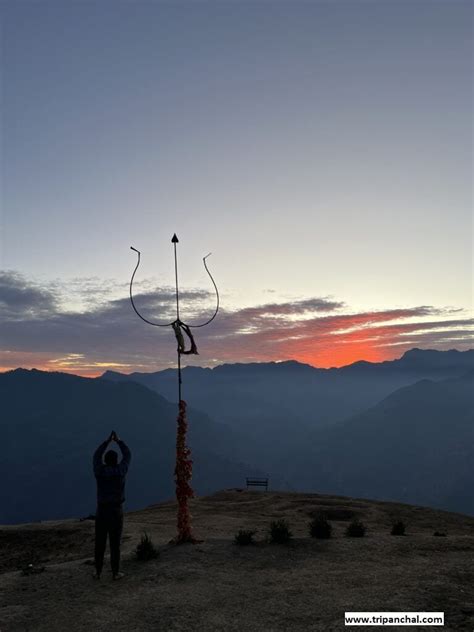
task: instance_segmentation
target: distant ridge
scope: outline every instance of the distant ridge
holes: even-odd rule
[[[283,424],[278,421],[282,416],[295,418],[308,427],[318,427],[341,421],[372,406],[398,388],[414,383],[422,378],[439,380],[459,376],[474,368],[474,350],[462,351],[444,351],[411,349],[398,359],[379,363],[357,362],[340,368],[322,369],[294,361],[259,363],[224,364],[213,368],[185,367],[183,371],[185,396],[199,408],[212,416],[232,425],[255,426],[265,424],[265,417],[271,417],[271,429],[280,428]],[[133,373],[128,375],[108,370],[99,378],[116,381],[133,380],[163,395],[170,401],[176,401],[176,372],[174,368],[152,373]],[[229,402],[233,402],[233,410],[229,410]]]
[[[414,348],[403,353],[401,357],[397,359],[375,362],[360,360],[340,367],[322,368],[294,360],[288,360],[264,362],[254,362],[244,363],[240,362],[219,364],[214,367],[203,367],[189,366],[184,369],[190,373],[196,372],[247,371],[273,370],[277,371],[288,370],[330,372],[343,372],[347,370],[384,368],[384,370],[398,368],[428,369],[432,370],[452,368],[456,370],[463,367],[474,368],[474,349],[462,351],[454,349],[445,351]],[[105,378],[116,375],[127,375],[116,371],[108,370],[100,376]],[[155,372],[135,372],[128,375],[149,375]],[[162,369],[158,373],[173,373],[176,369]]]
[[[463,486],[469,479],[467,465],[474,454],[463,449],[473,446],[470,402],[471,379],[474,369],[474,351],[441,351],[412,349],[397,360],[376,363],[360,362],[337,369],[318,369],[297,362],[225,365],[212,369],[184,368],[184,392],[187,399],[210,416],[245,435],[246,440],[233,446],[236,459],[255,463],[273,474],[285,472],[292,489],[347,493],[347,487],[353,494],[428,504],[466,512],[474,511]],[[176,373],[172,369],[160,372],[125,375],[108,372],[101,378],[120,381],[134,380],[172,400],[176,393]],[[401,443],[397,446],[400,466],[393,462],[392,471],[386,469],[385,452],[391,454],[399,434]],[[418,438],[421,432],[423,440],[417,448],[420,452],[419,471],[415,476],[416,466],[412,452],[412,435]],[[430,436],[430,418],[444,410],[445,417],[438,420],[439,432]],[[387,415],[386,405],[397,400],[398,417]],[[456,451],[451,442],[457,438],[462,448],[459,460],[453,457]],[[449,486],[442,460],[445,456],[450,465]],[[404,389],[417,394],[410,403],[405,400]],[[436,465],[423,450],[441,456]],[[410,464],[404,485],[401,466]],[[423,467],[433,478],[422,476]],[[382,437],[391,437],[388,445],[383,443]],[[459,410],[461,394],[464,408]],[[456,382],[451,393],[449,383]],[[365,434],[366,423],[372,429]],[[439,475],[441,484],[433,484]],[[371,449],[378,458],[372,460]]]

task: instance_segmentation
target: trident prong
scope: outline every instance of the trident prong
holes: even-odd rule
[[[146,318],[140,313],[135,304],[133,297],[133,284],[134,278],[140,264],[141,258],[141,252],[137,249],[130,245],[130,249],[136,252],[138,256],[137,259],[137,263],[132,275],[130,283],[129,290],[130,298],[132,306],[137,315],[146,323],[153,326],[166,327],[172,325],[174,321],[170,323],[162,324],[152,322]]]
[[[141,252],[133,246],[129,248],[137,253],[137,263],[131,278],[129,290],[130,298],[132,306],[136,314],[146,323],[153,326],[164,327],[173,326],[175,323],[184,324],[180,319],[179,314],[179,291],[177,275],[177,257],[176,248],[177,238],[175,234],[172,238],[176,237],[176,241],[173,241],[175,253],[176,287],[177,305],[177,318],[173,321],[166,323],[159,323],[153,322],[143,316],[138,309],[134,301],[133,294],[133,284],[136,273],[140,265],[141,259]],[[201,328],[211,323],[215,318],[219,310],[220,302],[219,292],[216,284],[207,266],[206,259],[213,253],[210,253],[203,258],[203,263],[206,271],[214,287],[216,294],[216,308],[214,313],[210,319],[201,324],[185,324],[189,328]]]

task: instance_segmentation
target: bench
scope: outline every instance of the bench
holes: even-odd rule
[[[267,490],[268,492],[268,485],[269,479],[267,478],[262,478],[248,477],[246,478],[246,482],[247,490],[250,486],[265,487],[266,492]]]

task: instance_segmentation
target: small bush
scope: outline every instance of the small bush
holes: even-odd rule
[[[141,561],[146,561],[157,558],[159,554],[152,541],[149,537],[145,531],[141,538],[140,542],[137,546],[135,553],[137,559]]]
[[[332,532],[332,525],[329,523],[324,514],[320,514],[315,516],[309,524],[309,528],[310,536],[314,538],[323,539],[330,539]]]
[[[237,533],[234,538],[234,543],[238,545],[249,545],[254,543],[253,538],[256,532],[255,530],[250,530],[240,529]]]
[[[270,541],[274,543],[283,544],[288,543],[292,537],[292,532],[290,531],[288,523],[285,520],[281,519],[282,520],[272,521],[270,525]]]
[[[360,521],[355,518],[348,526],[346,530],[346,537],[364,537],[366,533],[366,528],[364,524]]]
[[[397,521],[399,522],[394,523],[391,530],[391,535],[396,536],[401,536],[405,535],[405,528],[406,530],[405,524],[401,521]]]

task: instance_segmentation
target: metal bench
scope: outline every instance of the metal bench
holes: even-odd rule
[[[268,485],[269,479],[267,478],[262,478],[248,477],[246,478],[246,482],[247,490],[250,486],[265,487],[266,492],[267,490],[268,492]]]

